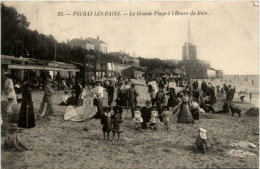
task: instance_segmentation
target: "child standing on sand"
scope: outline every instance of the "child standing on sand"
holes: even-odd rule
[[[169,129],[169,120],[170,112],[168,111],[168,107],[166,106],[164,106],[162,114],[161,114],[163,118],[164,127],[165,128],[163,129],[168,131]]]
[[[152,109],[151,114],[150,125],[152,130],[156,130],[157,123],[159,120],[158,116],[158,112],[156,106],[153,106]]]
[[[206,130],[202,128],[199,128],[198,133],[197,140],[196,138],[195,147],[194,145],[195,150],[199,151],[200,152],[205,153],[206,151],[207,150],[208,150],[206,138]]]
[[[117,106],[113,107],[114,114],[112,116],[113,128],[112,130],[113,134],[112,141],[116,133],[118,134],[118,141],[120,138],[120,132],[121,134],[123,132],[122,128],[122,124],[123,120],[122,115],[123,109],[121,107]]]
[[[135,128],[138,129],[141,124],[142,122],[143,124],[143,120],[142,115],[140,110],[140,106],[137,106],[135,111],[134,112],[134,118],[133,118],[135,122]]]
[[[112,129],[112,115],[111,108],[109,107],[105,107],[104,109],[104,113],[101,117],[101,123],[103,126],[103,135],[105,141],[106,138],[106,134],[107,136],[107,140],[109,140],[109,135]]]

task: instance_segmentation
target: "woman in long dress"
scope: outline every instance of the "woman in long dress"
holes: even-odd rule
[[[117,106],[124,107],[125,106],[126,94],[125,90],[123,88],[124,84],[123,86],[123,82],[119,82],[119,85],[117,89]]]
[[[78,101],[77,106],[83,106],[84,102],[85,101],[87,96],[87,92],[85,88],[83,88],[81,94],[80,93]]]
[[[44,116],[45,114],[49,115],[50,114],[54,114],[53,104],[52,99],[52,95],[53,97],[54,92],[50,86],[50,82],[48,80],[44,88],[44,93],[43,100],[40,107],[39,114],[40,116]]]
[[[179,112],[177,116],[178,116],[178,123],[194,123],[194,120],[192,114],[190,110],[190,105],[189,101],[190,101],[188,93],[184,92],[182,98],[182,103],[181,103]]]
[[[177,106],[178,105],[177,98],[175,91],[175,89],[174,88],[170,88],[170,92],[165,95],[169,96],[168,102],[167,105],[170,109],[171,107],[173,111],[173,107]]]
[[[103,92],[104,88],[101,85],[101,81],[96,81],[96,85],[98,86],[94,87],[93,92],[94,102],[94,106],[98,107],[97,108],[97,112],[98,111],[95,117],[100,117],[104,114],[103,105],[103,100],[104,96]]]
[[[22,93],[22,97],[23,95],[21,107],[19,115],[19,121],[18,126],[20,127],[27,128],[31,128],[35,127],[35,120],[33,104],[32,99],[31,92],[33,88],[33,84],[27,83],[26,85],[25,83]]]

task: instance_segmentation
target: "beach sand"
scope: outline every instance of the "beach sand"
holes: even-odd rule
[[[134,123],[130,117],[130,110],[123,124],[124,133],[123,131],[120,141],[103,141],[103,136],[101,124],[99,119],[90,119],[79,123],[64,121],[63,117],[66,107],[59,106],[62,90],[54,96],[54,103],[55,115],[51,117],[51,121],[47,121],[43,119],[36,120],[36,128],[22,130],[18,135],[19,139],[31,150],[23,152],[17,152],[7,151],[2,149],[1,155],[2,162],[1,165],[3,169],[16,169],[31,168],[29,169],[43,168],[50,169],[55,168],[59,169],[66,168],[70,169],[95,168],[197,168],[258,168],[259,150],[259,126],[258,117],[248,117],[243,113],[254,105],[249,103],[240,103],[236,100],[234,105],[242,109],[242,117],[221,114],[219,115],[207,114],[201,115],[201,119],[194,124],[177,124],[177,118],[170,118],[170,132],[163,131],[163,124],[159,123],[157,131],[145,130],[134,130]],[[227,156],[227,152],[233,148],[230,144],[241,140],[250,142],[256,144],[257,148],[245,148],[242,149],[256,154],[257,155],[244,158],[235,158]],[[196,153],[192,148],[197,136],[199,127],[204,127],[207,131],[209,151],[205,154]],[[138,99],[140,105],[144,105],[144,100],[149,98],[146,87],[141,83],[135,86],[139,94]],[[43,92],[34,92],[33,96],[34,106],[37,113],[42,99]],[[221,98],[215,106],[216,110],[220,110],[223,104]],[[83,129],[88,127],[88,132]],[[2,138],[2,148],[4,139]]]

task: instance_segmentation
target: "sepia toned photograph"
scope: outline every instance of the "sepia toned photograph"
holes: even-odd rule
[[[93,1],[1,1],[1,169],[108,169],[207,168],[259,168],[259,1]]]

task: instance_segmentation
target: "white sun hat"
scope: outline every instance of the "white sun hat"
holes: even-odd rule
[[[202,139],[206,139],[207,138],[206,133],[207,131],[205,130],[207,129],[199,128],[199,134]]]

